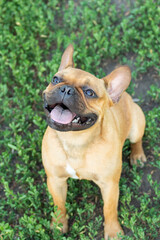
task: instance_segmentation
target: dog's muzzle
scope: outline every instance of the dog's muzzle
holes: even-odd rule
[[[74,97],[72,97],[76,94],[74,88],[67,85],[64,85],[58,88],[58,98],[56,102],[51,104],[50,100],[48,103],[47,99],[46,94],[43,95],[44,101],[44,108],[47,118],[48,125],[52,128],[57,130],[60,131],[78,131],[87,129],[94,125],[97,120],[98,116],[94,113],[83,114],[79,113],[79,111],[74,104]],[[70,104],[70,103],[72,99],[72,104]],[[73,107],[74,105],[74,111],[73,109],[72,111]]]

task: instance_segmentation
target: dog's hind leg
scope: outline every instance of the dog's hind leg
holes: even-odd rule
[[[139,162],[142,167],[144,164],[145,161],[146,163],[146,157],[143,150],[142,143],[142,138],[144,134],[145,126],[145,117],[142,111],[138,105],[134,103],[133,102],[132,113],[132,125],[131,130],[129,135],[129,139],[131,143],[131,147],[130,162],[131,165],[136,164],[137,166]]]
[[[142,144],[142,140],[139,140],[141,141],[135,143],[131,143],[131,151],[130,160],[130,164],[133,165],[135,164],[138,165],[138,161],[140,162],[140,166],[143,167],[144,163],[145,161],[146,163],[146,157],[143,150]]]

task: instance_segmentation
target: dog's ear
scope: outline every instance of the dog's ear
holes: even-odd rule
[[[68,67],[74,67],[73,56],[74,49],[72,44],[70,44],[66,49],[63,54],[61,59],[61,63],[58,71],[60,71]]]
[[[126,90],[130,83],[131,79],[131,71],[129,67],[127,66],[124,66],[120,67],[111,72],[110,74],[103,78],[105,82],[107,89],[107,91],[109,95],[113,102],[113,103],[117,103],[119,100],[123,92]]]

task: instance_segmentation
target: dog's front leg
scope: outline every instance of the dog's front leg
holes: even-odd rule
[[[109,236],[111,240],[113,237],[114,239],[118,239],[120,238],[116,238],[118,233],[124,234],[123,233],[123,231],[118,221],[118,211],[117,213],[119,194],[119,184],[117,181],[111,180],[104,183],[98,184],[101,189],[102,197],[103,197],[104,205],[103,212],[104,210],[104,217],[105,221],[104,226],[105,240],[108,240]]]
[[[47,183],[49,191],[53,198],[54,204],[58,207],[57,211],[60,211],[60,215],[58,215],[58,222],[63,224],[63,226],[61,230],[64,234],[65,233],[68,231],[68,221],[66,217],[66,210],[65,206],[67,191],[67,184],[66,179],[61,178],[57,177],[48,177],[47,179]],[[51,225],[53,224],[53,222],[57,221],[57,219],[54,219],[53,217]]]

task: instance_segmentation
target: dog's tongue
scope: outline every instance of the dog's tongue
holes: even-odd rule
[[[59,105],[58,105],[51,111],[50,115],[51,113],[51,116],[52,120],[56,121],[58,123],[65,124],[69,124],[73,119],[76,115],[77,114],[73,113],[68,109],[62,109],[64,108]]]

